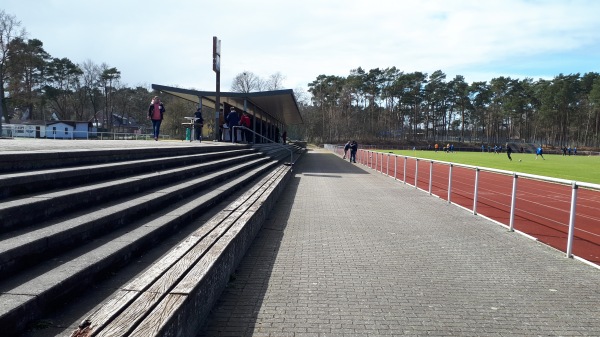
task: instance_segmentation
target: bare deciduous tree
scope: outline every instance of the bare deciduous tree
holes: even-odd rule
[[[284,76],[279,72],[276,73],[271,75],[267,81],[266,82],[266,89],[271,91],[274,90],[278,90],[283,89],[283,81],[285,80],[285,76]]]
[[[234,92],[248,93],[258,91],[260,91],[264,85],[262,80],[258,76],[253,73],[249,71],[245,71],[237,75],[236,75],[232,82],[231,90]]]

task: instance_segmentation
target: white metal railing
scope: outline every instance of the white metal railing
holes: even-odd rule
[[[596,248],[595,256],[600,255],[600,218],[597,214],[597,210],[600,206],[600,194],[600,185],[591,183],[573,181],[524,173],[496,169],[421,158],[409,156],[398,155],[367,150],[359,150],[357,157],[360,163],[381,173],[399,180],[398,173],[398,160],[403,161],[402,183],[411,185],[433,195],[432,187],[434,180],[434,166],[442,166],[447,167],[448,180],[446,185],[447,193],[446,199],[448,203],[457,205],[471,211],[475,215],[487,216],[483,214],[478,214],[477,204],[481,201],[481,188],[480,173],[484,172],[505,177],[510,177],[512,184],[510,195],[508,223],[504,223],[491,217],[490,219],[505,226],[511,231],[516,231],[531,237],[532,235],[523,231],[515,230],[515,217],[518,200],[517,195],[519,178],[527,178],[529,182],[539,185],[540,190],[545,190],[543,184],[557,184],[571,189],[569,206],[567,239],[565,252],[567,257],[574,257],[573,251],[575,239],[577,213],[578,193],[579,188],[582,187],[594,193],[594,197],[588,197],[585,201],[589,203],[595,200],[596,204],[592,206],[586,205],[587,214],[579,214],[579,218],[586,221],[587,226],[593,230],[583,230],[589,239]],[[465,169],[474,172],[473,188],[472,197],[472,206],[452,201],[453,168]],[[427,190],[419,187],[418,173],[419,169],[419,162],[429,162],[429,177],[423,186],[427,186]],[[409,160],[414,162],[414,184],[408,181],[407,169]],[[343,155],[343,146],[326,144],[325,148],[341,156]],[[502,193],[498,191],[486,189],[486,198],[490,198],[490,193]],[[394,160],[393,175],[390,174],[390,160]],[[580,255],[578,258],[588,263],[591,263]],[[594,267],[600,267],[596,262],[591,262]],[[526,198],[522,197],[520,202],[527,202]],[[540,208],[546,206],[539,204]],[[383,157],[387,155],[387,161]],[[580,238],[580,242],[585,240]],[[555,222],[555,219],[549,219]]]
[[[69,132],[46,130],[37,137],[30,132],[23,135],[16,132],[13,126],[9,125],[3,125],[0,137],[29,138],[63,139],[109,140],[154,140],[153,134],[124,133],[122,132],[97,132],[89,131],[69,130]],[[171,135],[162,135],[158,138],[165,139],[172,139]]]
[[[251,132],[256,136],[260,137],[268,142],[279,145],[280,146],[284,149],[289,151],[290,153],[290,160],[289,165],[293,168],[294,161],[293,160],[293,150],[283,144],[279,143],[261,135],[248,128],[244,126],[233,126],[232,132],[236,133],[236,127],[237,129],[246,130]],[[231,137],[231,142],[233,142],[233,137]]]

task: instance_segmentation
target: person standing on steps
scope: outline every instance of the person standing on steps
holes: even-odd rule
[[[152,100],[149,107],[148,112],[148,119],[152,120],[153,132],[153,136],[156,142],[159,137],[160,126],[164,115],[165,109],[163,104],[158,96],[155,96]]]
[[[237,141],[237,134],[238,128],[234,129],[234,126],[239,126],[240,121],[239,116],[237,112],[234,107],[231,107],[230,112],[227,116],[226,119],[227,124],[229,128],[231,142],[236,143]]]
[[[244,111],[240,120],[239,125],[248,129],[242,129],[242,135],[244,139],[243,140],[248,144],[250,144],[252,140],[252,132],[249,130],[251,126],[251,123],[249,115],[247,111]]]

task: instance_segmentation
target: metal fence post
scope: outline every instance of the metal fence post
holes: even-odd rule
[[[388,152],[387,156],[386,175],[389,176],[389,166],[390,156]]]
[[[403,183],[406,184],[406,172],[407,162],[407,158],[405,155],[404,160],[404,166],[403,179]]]
[[[474,191],[473,210],[473,214],[476,215],[477,215],[477,208],[478,190],[478,186],[480,170],[478,167],[476,168],[475,177]]]
[[[448,203],[451,203],[451,198],[452,182],[452,178],[453,164],[450,164],[449,169],[449,173],[448,190],[448,195],[447,199]]]
[[[429,184],[429,194],[432,195],[432,185],[433,169],[433,161],[430,161],[430,167]]]
[[[567,258],[571,258],[572,256],[573,241],[575,225],[576,208],[576,204],[578,187],[577,183],[573,181],[572,186],[572,194],[570,212],[569,229],[568,236],[567,249],[566,253]]]
[[[418,166],[419,160],[420,159],[416,158],[415,171],[415,178],[414,183],[415,189],[417,188],[418,176]]]
[[[509,225],[510,229],[509,229],[511,232],[514,231],[514,226],[515,206],[516,201],[517,181],[518,175],[515,173],[513,173],[513,183],[511,199],[510,220]]]
[[[397,160],[398,156],[396,155],[394,155],[394,180],[397,180]]]

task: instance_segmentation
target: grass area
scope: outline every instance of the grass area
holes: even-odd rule
[[[407,150],[377,150],[375,151],[415,157],[483,167],[500,169],[509,171],[533,174],[537,175],[591,183],[600,184],[600,156],[585,156],[581,155],[573,156],[568,156],[544,154],[545,161],[540,157],[536,160],[535,154],[522,153],[514,153],[511,155],[513,160],[509,161],[505,152],[500,154],[475,152],[462,152],[446,153],[442,151],[434,152],[435,151]]]

